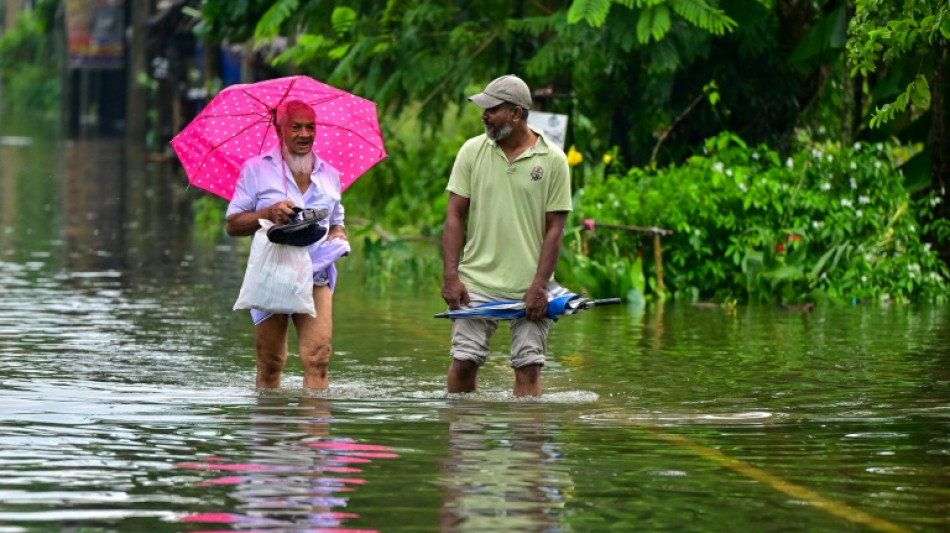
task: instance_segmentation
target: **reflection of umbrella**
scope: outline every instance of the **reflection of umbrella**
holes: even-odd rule
[[[473,318],[502,320],[520,318],[525,316],[525,305],[523,301],[501,301],[499,302],[491,302],[444,312],[434,315],[435,318]],[[549,300],[547,312],[547,317],[556,320],[559,315],[571,315],[598,305],[615,304],[622,302],[620,298],[615,298],[592,300],[573,293],[569,293]]]
[[[231,198],[243,162],[272,148],[278,141],[274,126],[275,110],[284,101],[298,99],[310,104],[317,114],[317,129],[313,151],[340,172],[343,191],[371,167],[386,156],[374,103],[305,76],[293,76],[248,84],[232,85],[219,92],[188,126],[171,141],[191,183],[227,199]]]

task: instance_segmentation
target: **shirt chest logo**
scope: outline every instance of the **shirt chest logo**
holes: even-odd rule
[[[543,177],[543,168],[540,166],[536,166],[531,170],[531,174],[530,174],[532,181],[540,181]]]

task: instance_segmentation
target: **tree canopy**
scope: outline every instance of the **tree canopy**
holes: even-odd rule
[[[258,47],[282,50],[271,58],[276,65],[309,73],[378,102],[383,109],[393,111],[416,101],[424,118],[437,118],[449,103],[462,102],[471,90],[504,73],[518,73],[538,94],[536,108],[571,114],[573,142],[595,153],[616,145],[630,165],[680,160],[705,138],[726,128],[755,140],[782,144],[821,89],[822,66],[827,67],[827,49],[843,45],[843,25],[809,35],[810,41],[824,40],[811,48],[794,47],[839,3],[828,1],[816,12],[809,3],[797,3],[786,12],[760,0],[586,0],[545,2],[526,0],[486,0],[477,2],[409,1],[301,2],[297,0],[203,1],[199,30],[206,38],[239,42],[253,38]]]

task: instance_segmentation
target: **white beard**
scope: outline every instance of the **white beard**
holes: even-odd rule
[[[488,138],[496,142],[506,139],[513,131],[513,127],[511,123],[506,121],[504,125],[500,128],[493,132],[488,130],[486,126],[486,134]]]
[[[282,147],[282,152],[283,158],[294,175],[309,175],[312,173],[314,166],[314,156],[312,152],[305,155],[298,155],[290,153],[286,147]]]

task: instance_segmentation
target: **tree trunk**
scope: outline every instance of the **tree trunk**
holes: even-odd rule
[[[148,101],[147,88],[138,82],[139,75],[147,72],[148,62],[146,46],[147,29],[146,24],[151,11],[151,2],[136,1],[130,3],[131,34],[128,44],[127,55],[128,59],[127,90],[128,98],[126,106],[126,139],[130,144],[141,145],[145,143]]]
[[[950,200],[947,196],[947,190],[950,185],[950,110],[947,105],[950,100],[950,49],[946,40],[938,39],[935,50],[935,70],[931,103],[932,122],[931,143],[932,154],[931,181],[934,190],[940,199],[940,203],[936,207],[934,215],[937,219],[950,219]],[[946,262],[950,263],[950,242],[937,243],[940,255]]]

